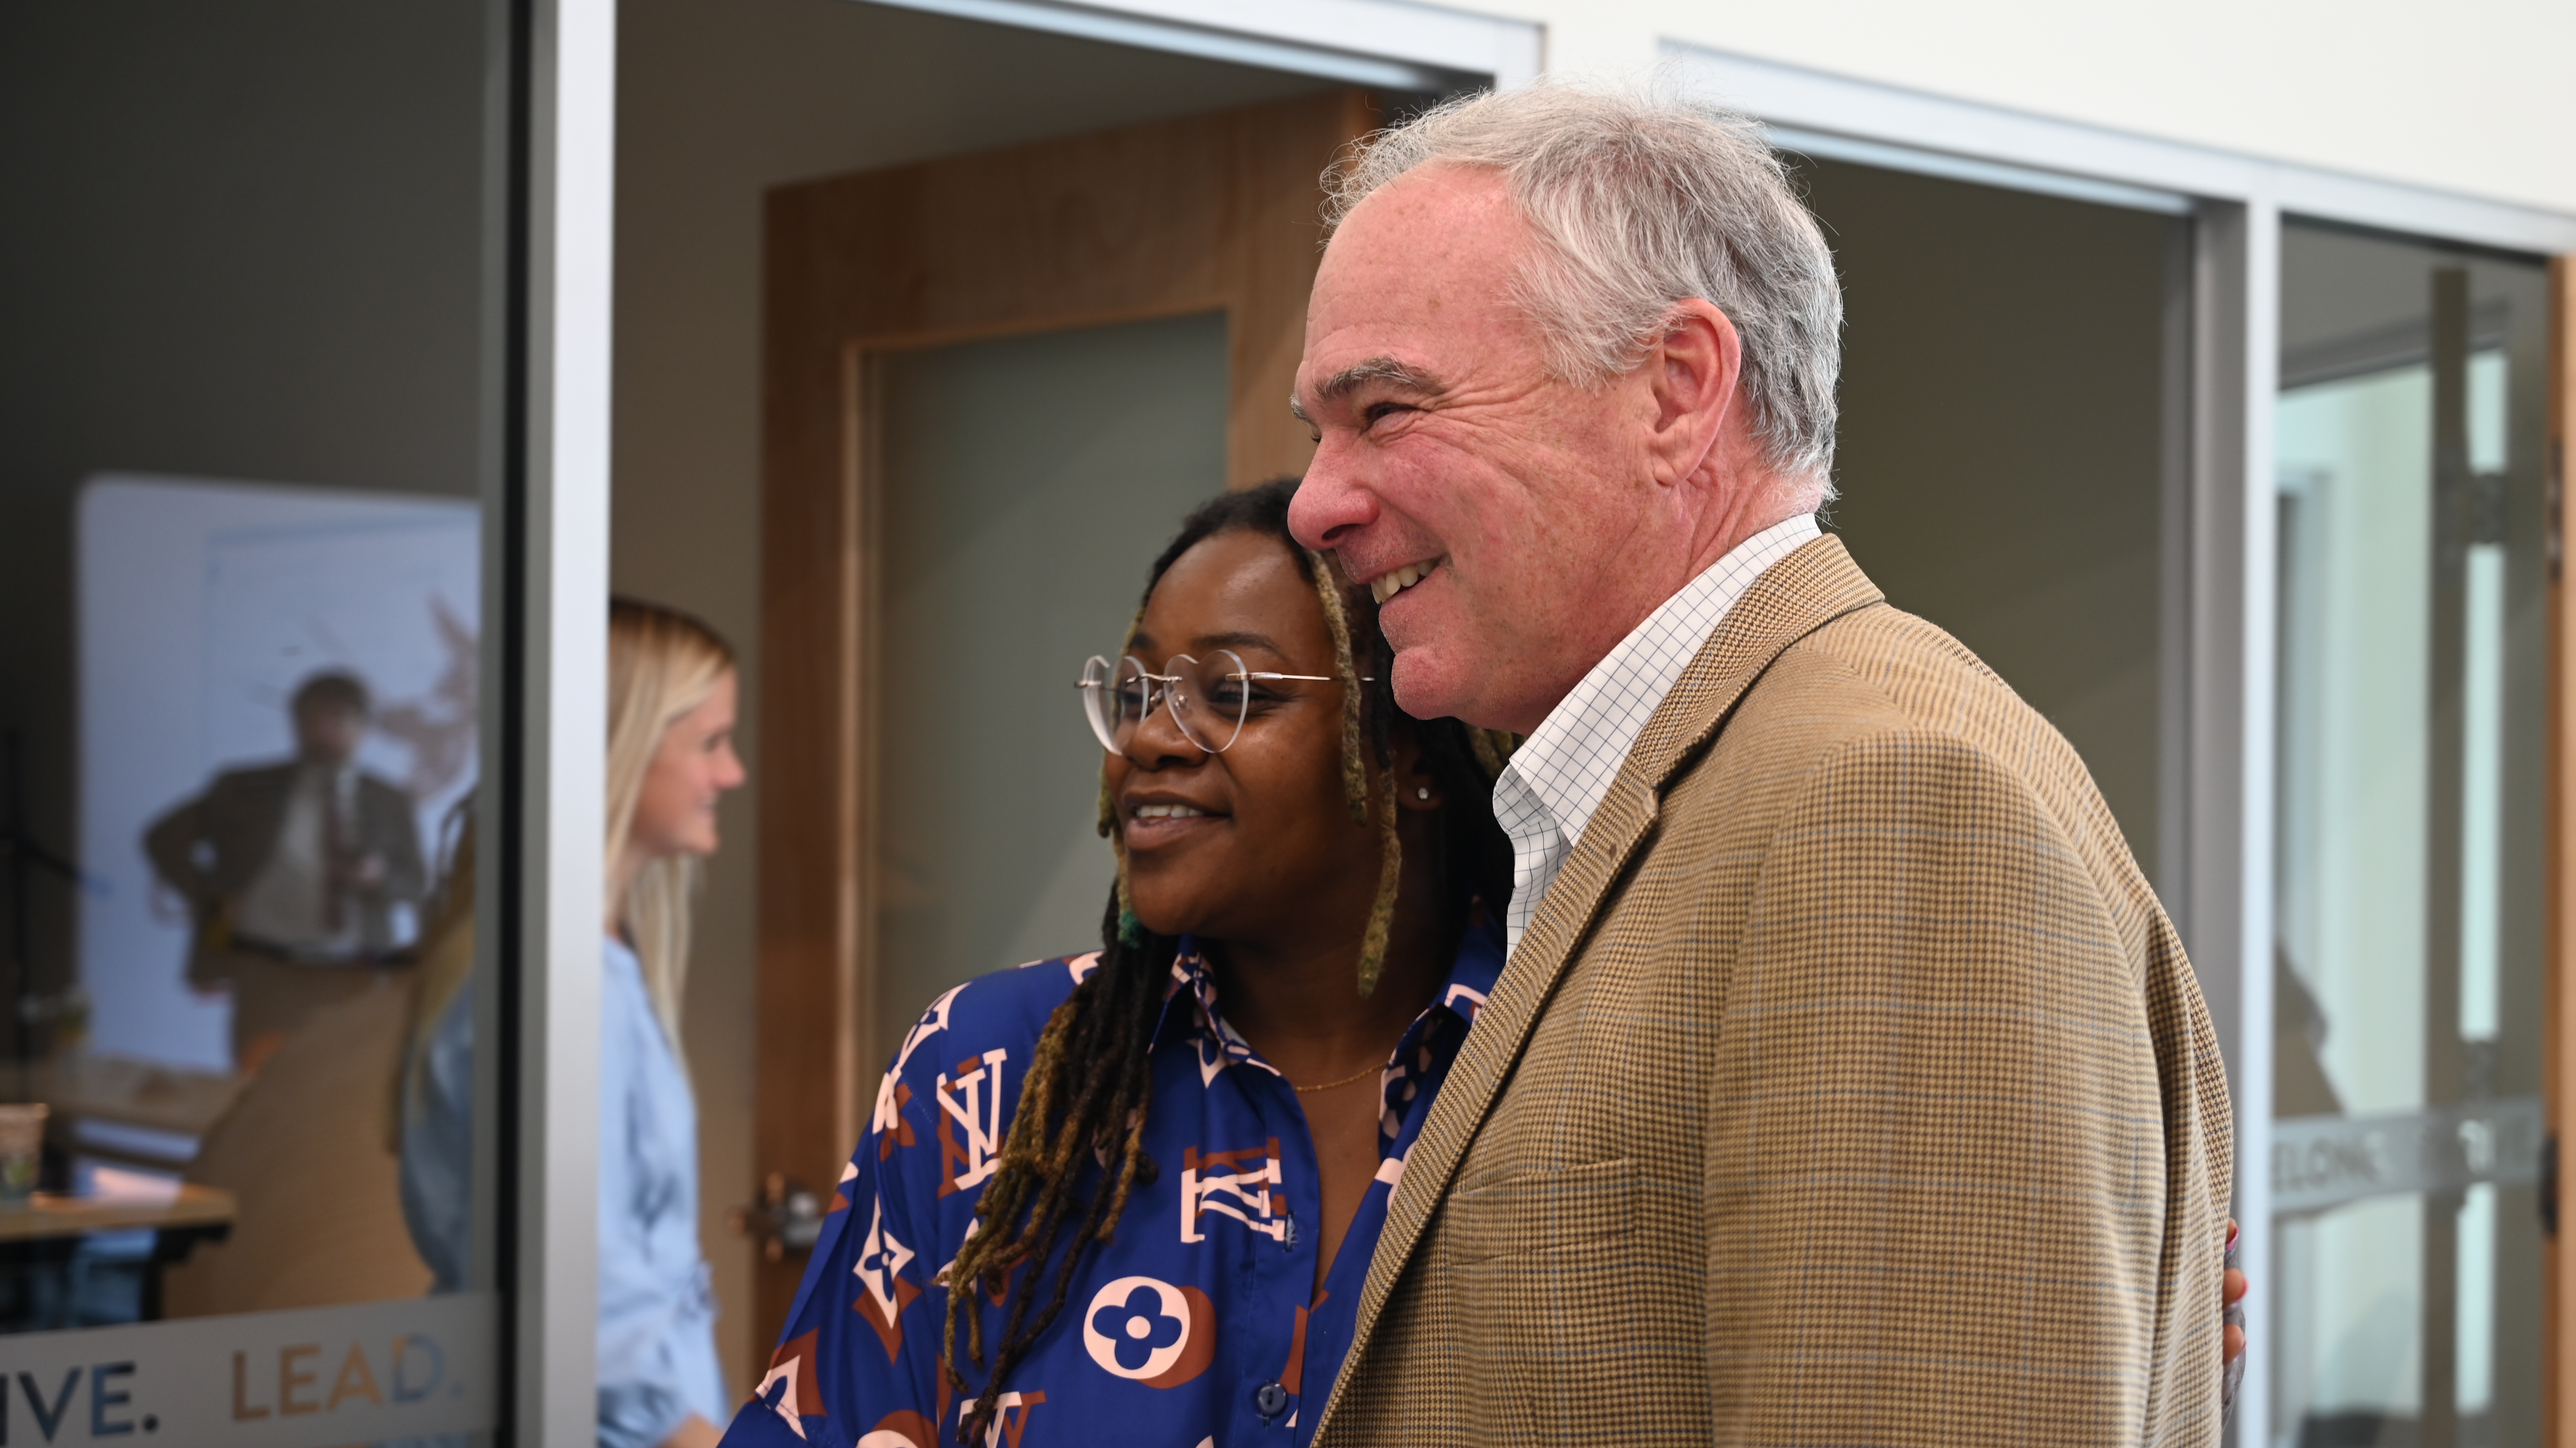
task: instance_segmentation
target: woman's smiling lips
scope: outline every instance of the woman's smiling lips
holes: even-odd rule
[[[1220,812],[1200,804],[1160,791],[1129,794],[1120,800],[1124,839],[1128,849],[1148,849],[1180,839],[1227,818]]]

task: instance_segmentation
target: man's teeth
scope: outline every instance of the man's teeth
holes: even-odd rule
[[[1137,806],[1133,812],[1136,819],[1161,819],[1195,817],[1202,817],[1207,813],[1197,808],[1180,804],[1148,804]]]
[[[1439,559],[1426,562],[1404,565],[1373,580],[1370,586],[1378,604],[1383,605],[1394,596],[1429,574],[1437,566]]]

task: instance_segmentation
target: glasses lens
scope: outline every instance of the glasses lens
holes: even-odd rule
[[[1150,686],[1141,664],[1131,657],[1122,657],[1114,664],[1100,655],[1087,659],[1080,683],[1085,717],[1102,748],[1111,752],[1121,752],[1146,708],[1151,706]]]
[[[1166,664],[1166,673],[1178,677],[1173,685],[1173,712],[1183,733],[1197,746],[1213,754],[1227,750],[1242,730],[1248,706],[1248,669],[1240,657],[1229,650],[1219,650],[1203,661],[1188,655],[1176,655]]]

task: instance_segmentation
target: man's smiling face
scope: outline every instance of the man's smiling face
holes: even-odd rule
[[[1384,186],[1351,211],[1326,252],[1313,290],[1295,404],[1318,434],[1318,450],[1291,512],[1292,527],[1307,546],[1335,549],[1347,573],[1385,598],[1381,627],[1396,652],[1393,687],[1407,713],[1527,732],[1672,588],[1659,561],[1688,540],[1648,456],[1657,402],[1633,373],[1587,389],[1550,377],[1541,333],[1516,302],[1520,265],[1536,241],[1495,172],[1434,163]]]

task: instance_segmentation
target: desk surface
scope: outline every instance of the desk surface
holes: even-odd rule
[[[42,1102],[58,1117],[97,1120],[191,1136],[203,1136],[239,1094],[243,1083],[239,1076],[175,1067],[123,1057],[85,1055],[0,1067],[0,1100]]]
[[[67,1237],[95,1232],[152,1229],[160,1230],[227,1226],[234,1220],[238,1207],[232,1192],[192,1183],[180,1183],[175,1198],[166,1202],[77,1197],[37,1192],[27,1207],[0,1207],[0,1243]]]

